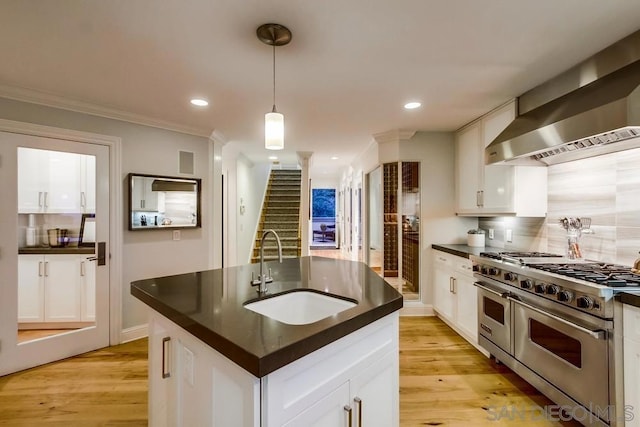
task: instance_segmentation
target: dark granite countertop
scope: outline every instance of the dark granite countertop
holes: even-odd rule
[[[255,376],[262,377],[401,308],[403,304],[402,296],[364,263],[319,257],[284,259],[281,264],[277,262],[266,262],[265,266],[272,269],[273,283],[267,284],[271,295],[295,289],[304,288],[358,300],[358,305],[319,321],[305,325],[291,325],[282,323],[244,308],[245,303],[258,297],[256,289],[249,284],[253,273],[257,277],[259,273],[259,263],[240,266],[137,281],[131,283],[131,293],[136,297]]]
[[[616,294],[616,298],[623,303],[637,307],[640,307],[640,292],[624,291]]]
[[[48,255],[53,254],[95,254],[95,247],[22,247],[18,249],[18,253],[23,255],[38,254]]]
[[[478,256],[482,252],[496,252],[505,251],[505,248],[498,248],[489,246],[479,247],[472,247],[465,244],[432,244],[432,248],[438,250],[452,254],[461,257],[465,258],[469,258],[469,255],[473,255]]]

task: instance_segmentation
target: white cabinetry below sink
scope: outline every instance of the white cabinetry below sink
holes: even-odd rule
[[[332,427],[347,424],[349,414],[344,406],[351,407],[352,426],[399,427],[399,393],[398,312],[388,315],[261,378],[256,377],[153,310],[150,310],[149,423],[154,426],[195,425],[229,425],[245,427],[272,426],[303,426]],[[361,404],[362,419],[358,418]]]

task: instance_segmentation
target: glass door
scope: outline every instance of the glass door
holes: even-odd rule
[[[0,375],[39,365],[109,345],[109,271],[108,267],[109,195],[109,148],[104,145],[55,139],[37,136],[0,132],[0,155],[4,161],[0,173],[4,184],[0,190],[2,201],[0,231],[3,237],[0,249],[5,256],[0,257],[0,275],[3,279],[0,302],[0,338],[2,345],[0,356]]]

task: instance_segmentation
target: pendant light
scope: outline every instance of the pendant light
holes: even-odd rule
[[[256,31],[258,39],[262,42],[273,47],[273,104],[272,111],[265,114],[265,148],[272,150],[280,150],[284,148],[284,115],[276,110],[275,94],[276,90],[275,50],[275,46],[282,46],[289,43],[292,36],[289,29],[279,24],[268,23],[260,26]]]

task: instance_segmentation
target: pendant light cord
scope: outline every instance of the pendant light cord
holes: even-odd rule
[[[276,101],[275,103],[276,95],[276,74],[275,53],[275,36],[274,34],[273,54],[273,112],[276,112]]]

